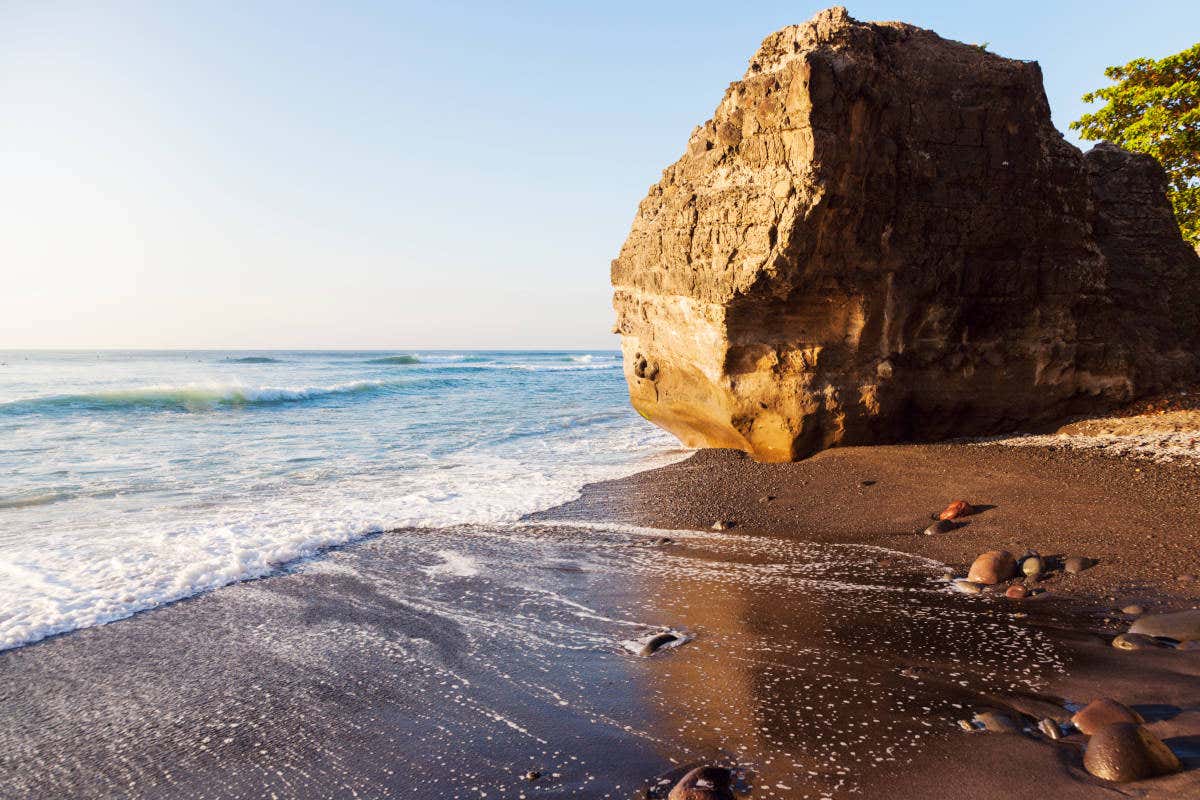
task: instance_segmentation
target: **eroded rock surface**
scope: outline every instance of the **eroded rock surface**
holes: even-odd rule
[[[1154,160],[1102,144],[1084,155],[1053,129],[1038,64],[1004,58],[903,23],[860,23],[836,7],[766,38],[742,80],[731,84],[711,120],[694,130],[684,153],[643,201],[613,269],[614,300],[632,403],[644,415],[692,445],[741,448],[761,460],[793,460],[830,446],[1004,432],[1096,410],[1196,377],[1200,300],[1200,258],[1183,242],[1166,201],[1164,175]]]

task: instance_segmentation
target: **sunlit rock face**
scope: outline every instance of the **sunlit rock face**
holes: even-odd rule
[[[683,155],[644,198],[611,274],[631,401],[642,414],[693,446],[742,448],[763,461],[792,460],[831,446],[1003,432],[1105,407],[1197,377],[1200,259],[1182,240],[1165,197],[1165,177],[1155,161],[1104,144],[1083,155],[1053,127],[1037,63],[1010,60],[902,23],[860,23],[838,7],[767,37],[741,80],[730,85],[712,119],[694,131]]]

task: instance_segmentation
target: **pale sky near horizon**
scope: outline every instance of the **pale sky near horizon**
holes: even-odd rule
[[[75,2],[0,0],[0,349],[44,347],[449,348],[614,348],[607,270],[649,185],[681,154],[691,128],[708,118],[728,83],[739,78],[762,38],[784,25],[802,22],[830,2],[721,2],[489,3]],[[849,2],[849,13],[859,19],[902,19],[1007,56],[1040,61],[1056,124],[1062,130],[1085,109],[1078,96],[1104,84],[1104,66],[1180,51],[1200,38],[1200,2]]]

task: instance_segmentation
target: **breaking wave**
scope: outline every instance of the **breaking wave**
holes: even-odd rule
[[[198,383],[179,385],[158,385],[127,389],[78,394],[49,395],[0,403],[0,414],[26,414],[49,413],[66,408],[90,410],[125,410],[139,408],[190,411],[237,407],[294,403],[341,395],[354,395],[380,391],[397,385],[381,381],[358,381],[327,386],[289,387],[251,386],[239,384]]]
[[[20,496],[5,498],[0,498],[0,509],[7,509],[24,508],[50,504],[67,497],[67,495],[55,491],[32,495]]]
[[[392,356],[370,359],[365,363],[379,365],[410,365],[422,363],[421,359],[414,355],[400,355],[398,356]]]

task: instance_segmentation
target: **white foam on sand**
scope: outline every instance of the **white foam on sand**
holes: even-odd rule
[[[441,563],[421,568],[422,572],[432,577],[441,576],[464,577],[473,577],[479,574],[478,562],[474,558],[452,550],[440,550],[435,553],[442,559]]]
[[[1200,430],[1181,430],[1177,431],[1149,431],[1132,434],[1100,434],[1096,435],[1061,433],[1040,435],[1028,434],[979,440],[979,444],[995,444],[1013,447],[1038,447],[1052,449],[1095,451],[1109,456],[1162,463],[1175,462],[1200,465]]]
[[[304,484],[274,485],[236,497],[157,507],[136,507],[136,495],[124,501],[137,511],[90,527],[86,537],[66,529],[32,541],[0,536],[0,650],[28,644],[56,634],[126,618],[138,612],[239,581],[266,576],[288,564],[374,533],[399,528],[513,523],[526,514],[573,500],[585,483],[616,478],[684,458],[688,451],[666,448],[670,441],[659,431],[641,426],[634,431],[620,426],[610,432],[555,442],[552,460],[545,457],[546,442],[531,440],[529,450],[500,454],[486,450],[470,451],[404,474],[370,474]],[[429,574],[440,577],[468,577],[477,566],[467,557],[447,549]],[[16,515],[38,513],[38,506],[4,509],[5,525],[21,525]],[[103,499],[78,498],[75,513],[87,520],[89,505]]]

